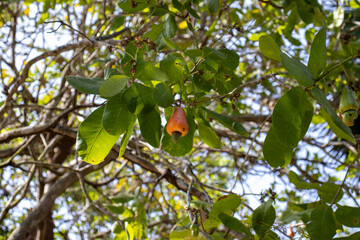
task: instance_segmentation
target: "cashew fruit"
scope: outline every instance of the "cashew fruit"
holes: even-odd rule
[[[195,224],[191,224],[190,229],[191,233],[193,237],[197,237],[199,234],[199,228],[200,226],[198,224],[194,223]]]
[[[180,107],[176,107],[173,112],[167,124],[166,129],[167,133],[171,136],[172,136],[172,139],[175,144],[177,143],[179,138],[184,136],[188,133],[189,127],[184,109]]]
[[[347,87],[345,87],[342,92],[341,95],[340,100],[339,111],[342,117],[342,121],[348,126],[353,126],[354,124],[354,120],[358,117],[358,113],[357,112],[359,108],[359,105],[357,101],[351,88]]]
[[[353,126],[354,124],[354,120],[357,119],[358,115],[357,111],[355,110],[349,110],[345,112],[342,115],[342,120],[345,124],[345,125],[349,126]]]

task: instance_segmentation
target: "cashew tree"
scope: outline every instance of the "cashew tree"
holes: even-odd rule
[[[101,0],[60,1],[6,0],[0,2],[0,77],[1,81],[0,108],[0,239],[118,239],[267,239],[360,240],[359,138],[360,132],[359,104],[360,80],[360,2],[356,0],[239,0]]]

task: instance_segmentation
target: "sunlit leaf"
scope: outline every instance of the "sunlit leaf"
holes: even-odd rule
[[[86,162],[93,164],[98,164],[103,161],[113,146],[119,138],[119,135],[112,135],[108,134],[101,123],[103,114],[105,107],[100,107],[93,112],[80,124],[77,136],[76,148],[78,152],[80,157]]]
[[[267,57],[273,59],[277,61],[281,61],[280,54],[281,52],[279,47],[270,35],[264,35],[259,38],[259,43],[260,51]]]
[[[200,118],[198,119],[197,119],[199,135],[200,137],[209,147],[217,149],[221,149],[222,145],[220,140],[218,136],[214,130],[206,120]]]
[[[150,81],[155,81],[164,82],[168,80],[168,77],[166,73],[160,69],[154,66],[153,65],[152,63],[148,62],[146,63],[144,63],[139,66],[138,79],[142,81],[142,82],[146,84],[152,82]]]
[[[128,79],[128,77],[127,76],[115,75],[108,78],[108,79],[103,82],[100,88],[100,92],[101,96],[106,97],[104,98],[109,98],[117,94],[123,90],[126,86]]]
[[[205,229],[211,229],[211,228],[219,226],[221,223],[220,219],[218,218],[220,213],[230,214],[235,211],[236,211],[242,201],[241,197],[235,194],[230,194],[222,197],[217,200],[214,204],[209,214],[209,218],[205,221],[204,226]]]

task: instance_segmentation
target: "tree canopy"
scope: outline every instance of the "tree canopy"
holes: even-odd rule
[[[315,240],[342,239],[353,240],[360,239],[359,137],[360,125],[358,97],[360,90],[360,2],[356,0],[241,0],[137,0],[23,1],[0,1],[0,73],[2,92],[0,96],[0,239],[118,239],[311,239]]]

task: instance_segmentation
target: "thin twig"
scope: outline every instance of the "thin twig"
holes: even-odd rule
[[[123,221],[122,221],[116,216],[112,213],[106,209],[100,206],[91,199],[87,192],[85,185],[83,176],[78,172],[76,173],[80,182],[80,185],[83,193],[84,193],[86,201],[86,204],[88,204],[91,206],[92,206],[103,214],[108,216],[115,221],[124,229],[125,229],[125,225]]]
[[[341,184],[338,189],[338,190],[333,199],[330,205],[330,207],[333,206],[334,202],[335,204],[336,199],[339,195],[341,191],[342,188],[344,187],[345,181],[355,161],[359,159],[359,155],[357,155],[356,159],[352,162],[348,168],[343,180]]]
[[[54,20],[50,21],[45,21],[44,24],[55,23],[60,23],[60,26],[56,29],[49,32],[48,33],[56,32],[60,27],[64,25],[65,26],[80,34],[82,36],[91,42],[93,42],[87,35],[82,32],[74,28],[70,25],[61,20]]]
[[[272,115],[269,115],[261,125],[260,125],[259,129],[253,138],[252,142],[251,143],[245,156],[244,160],[242,164],[239,168],[237,173],[235,177],[235,180],[232,186],[229,191],[232,191],[234,189],[237,182],[237,179],[243,167],[247,161],[249,157],[249,153],[254,143],[257,136],[261,131],[262,127],[264,126],[267,121]]]

